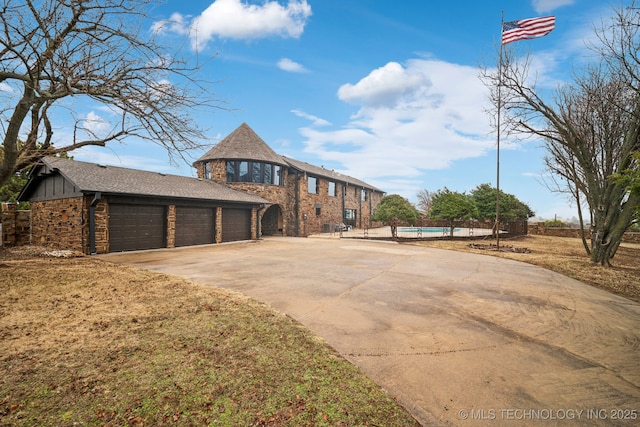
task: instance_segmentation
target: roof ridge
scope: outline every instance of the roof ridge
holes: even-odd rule
[[[255,160],[284,165],[285,163],[280,155],[275,152],[247,123],[243,122],[237,128],[216,144],[207,152],[194,162],[194,164],[208,160],[226,159],[247,160]]]

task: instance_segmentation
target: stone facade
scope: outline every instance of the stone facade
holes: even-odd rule
[[[195,165],[199,179],[209,178],[237,190],[258,195],[279,208],[282,216],[282,227],[278,226],[278,233],[288,236],[302,236],[329,231],[336,224],[347,223],[356,228],[367,228],[372,226],[371,218],[384,193],[341,182],[320,176],[314,176],[285,167],[282,178],[283,185],[243,182],[226,182],[226,161],[217,159],[200,162]],[[317,179],[316,192],[309,192],[309,181],[311,177]],[[261,221],[268,207],[258,211],[256,221]],[[351,220],[345,219],[345,210],[349,210],[355,214]],[[329,192],[330,183],[333,183],[334,193]]]
[[[1,246],[19,246],[29,244],[31,240],[30,230],[31,214],[30,210],[17,210],[16,203],[2,203],[0,214],[0,222],[2,226]]]
[[[95,253],[109,253],[109,210],[108,199],[100,199],[94,207],[94,225]],[[89,228],[88,221],[84,221],[88,224],[83,228],[84,238],[84,242],[89,242]],[[87,216],[90,209],[90,205],[92,201],[92,197],[85,197],[85,213]],[[89,254],[91,251],[90,244],[85,244],[84,253]]]
[[[86,216],[84,209],[85,203],[83,197],[76,197],[42,201],[31,202],[32,220],[32,244],[41,246],[85,252],[85,239],[87,234],[84,230]]]
[[[167,248],[174,248],[175,246],[176,219],[176,205],[169,205],[167,209],[167,229],[166,233],[167,239]]]

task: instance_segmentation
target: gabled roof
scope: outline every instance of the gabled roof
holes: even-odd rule
[[[361,187],[374,190],[374,191],[383,192],[383,191],[365,182],[344,174],[312,165],[308,163],[296,160],[283,156],[283,158],[287,163],[291,167],[315,176],[320,176],[353,185],[357,187]]]
[[[111,166],[107,166],[61,158],[44,157],[31,173],[30,180],[20,194],[20,199],[24,200],[34,191],[39,181],[48,175],[58,173],[73,184],[80,192],[87,193],[101,192],[107,194],[129,195],[222,201],[256,204],[271,203],[256,195],[235,190],[227,186],[208,180],[201,180],[196,178]]]
[[[275,164],[286,165],[282,157],[275,153],[246,123],[242,124],[205,154],[198,159],[195,163],[208,160],[223,159],[234,160],[253,160]]]

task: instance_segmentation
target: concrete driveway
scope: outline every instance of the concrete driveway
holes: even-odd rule
[[[640,425],[640,304],[597,289],[539,267],[494,257],[382,242],[311,238],[267,238],[262,241],[177,249],[103,255],[103,259],[185,277],[195,281],[237,291],[268,304],[298,320],[322,338],[390,393],[424,425],[520,425]]]

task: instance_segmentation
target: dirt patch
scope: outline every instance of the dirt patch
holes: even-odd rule
[[[511,246],[507,245],[507,246],[503,245],[499,246],[496,244],[488,244],[472,243],[468,245],[472,249],[484,250],[493,251],[498,251],[516,253],[531,253],[531,251],[527,248]]]

